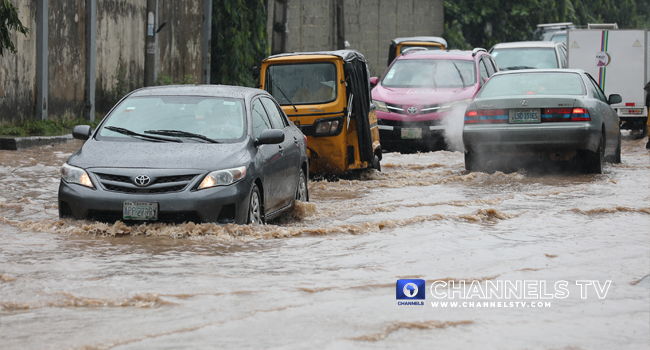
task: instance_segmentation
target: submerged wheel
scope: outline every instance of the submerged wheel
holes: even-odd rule
[[[259,190],[257,185],[253,184],[253,186],[249,202],[248,218],[247,224],[263,224],[263,220],[262,218],[263,212],[261,198]]]
[[[308,192],[308,188],[306,179],[303,169],[299,170],[299,178],[296,192],[295,199],[300,201],[303,202],[308,202],[309,200]]]
[[[474,152],[467,150],[464,154],[464,158],[465,166],[466,170],[471,172],[478,171],[479,171],[477,162],[476,155]]]
[[[375,155],[373,159],[373,169],[374,167],[377,171],[381,171],[381,167],[380,160],[378,155]]]
[[[601,174],[603,173],[604,151],[604,139],[601,133],[601,135],[598,148],[596,152],[594,153],[587,151],[583,158],[584,164],[584,170],[586,173]]]
[[[621,163],[621,134],[619,129],[618,138],[618,142],[617,147],[614,158],[614,163]]]

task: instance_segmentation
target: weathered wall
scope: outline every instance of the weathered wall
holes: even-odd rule
[[[0,56],[0,123],[17,123],[32,116],[34,111],[36,67],[36,62],[33,58],[36,54],[36,40],[35,31],[31,31],[27,36],[10,32],[10,37],[19,53],[15,54],[5,50],[4,56]],[[36,11],[35,2],[29,1],[16,1],[12,0],[11,3],[18,8],[19,19],[27,28],[35,28]],[[24,59],[31,56],[31,59]]]
[[[386,66],[390,41],[396,37],[415,36],[441,36],[444,30],[444,0],[343,0],[345,41],[349,42],[349,48],[361,51],[368,61],[371,75],[376,76],[383,74]],[[287,52],[333,50],[337,49],[335,9],[336,0],[289,0],[288,40]],[[273,6],[279,6],[275,0],[268,0],[269,16],[267,24],[270,39],[273,32]]]
[[[118,81],[123,82],[125,92],[144,86],[144,70],[146,15],[146,0],[98,0],[96,16],[96,110],[100,115],[108,111],[117,100],[116,90]],[[48,79],[48,118],[53,119],[82,117],[85,105],[86,59],[86,0],[49,1],[48,16]],[[34,119],[34,108],[36,77],[36,2],[31,0],[11,0],[11,4],[18,7],[19,18],[31,31],[27,36],[10,34],[18,50],[17,54],[7,52],[0,59],[0,124],[17,123]],[[187,0],[183,1],[160,1],[159,14],[160,22],[167,19],[167,25],[159,34],[159,55],[158,72],[171,77],[173,81],[181,82],[186,75],[192,75],[194,82],[200,82],[202,62],[201,48],[202,28],[202,0]],[[118,78],[118,69],[123,66],[123,75]]]

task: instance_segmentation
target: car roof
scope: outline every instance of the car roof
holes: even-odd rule
[[[560,42],[544,41],[522,41],[518,42],[497,43],[490,51],[495,49],[512,48],[551,48],[555,47],[559,45],[563,45],[565,44]]]
[[[564,73],[583,74],[586,72],[582,69],[550,68],[542,68],[538,69],[527,69],[513,70],[501,71],[497,72],[492,76],[513,74],[544,73]]]
[[[187,96],[214,96],[234,98],[244,98],[248,99],[261,93],[266,93],[264,90],[246,87],[223,85],[169,85],[165,86],[146,87],[133,91],[130,96]]]
[[[451,59],[474,60],[473,51],[457,50],[449,50],[445,51],[441,50],[422,50],[420,51],[409,51],[397,57],[397,59],[441,59],[439,58],[447,59]]]

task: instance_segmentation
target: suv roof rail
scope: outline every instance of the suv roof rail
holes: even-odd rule
[[[483,48],[474,48],[472,51],[472,56],[474,57],[477,53],[482,51],[487,53],[487,50]]]
[[[404,49],[401,54],[404,55],[411,52],[421,51],[425,51],[428,50],[427,48],[423,47],[411,47]]]
[[[562,22],[558,23],[554,23],[538,24],[537,25],[538,28],[551,27],[570,26],[574,25],[573,24],[572,22]]]

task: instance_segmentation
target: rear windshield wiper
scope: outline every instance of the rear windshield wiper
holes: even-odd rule
[[[537,69],[536,67],[526,66],[509,66],[511,67],[500,68],[500,70],[511,70],[528,69]]]
[[[172,136],[179,137],[179,136],[196,138],[213,143],[220,143],[213,139],[207,137],[203,135],[184,131],[180,130],[148,130],[143,132],[149,134],[154,134],[168,136]]]
[[[182,141],[175,139],[171,139],[142,134],[135,132],[125,128],[112,126],[105,126],[104,128],[115,132],[130,136],[137,137],[141,137],[149,140],[153,140],[171,142],[182,142]]]

